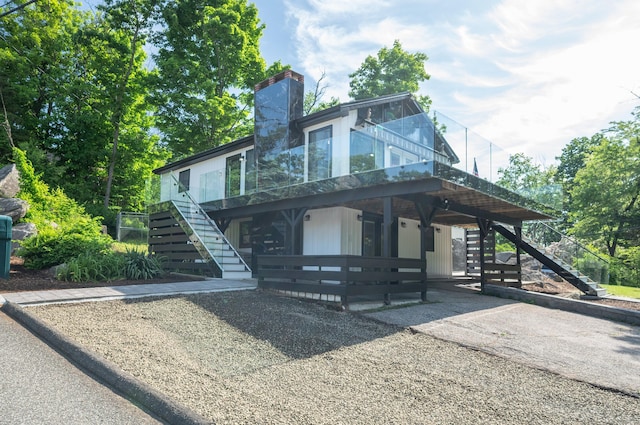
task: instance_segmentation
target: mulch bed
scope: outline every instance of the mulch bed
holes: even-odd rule
[[[536,292],[576,299],[581,299],[582,292],[566,281],[555,281],[549,278],[548,281],[540,282],[532,282],[527,284],[523,284],[522,289],[533,292]],[[582,301],[606,305],[613,307],[640,311],[640,301],[627,301],[616,299],[582,299]]]
[[[144,280],[123,280],[106,281],[84,282],[80,283],[76,282],[61,281],[54,278],[51,272],[47,270],[34,270],[24,267],[23,258],[11,256],[9,279],[0,279],[0,293],[62,289],[115,286],[156,283],[172,283],[177,281],[202,280],[196,277],[182,275],[178,278],[174,276],[169,275],[159,278]]]

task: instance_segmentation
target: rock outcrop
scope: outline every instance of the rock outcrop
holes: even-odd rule
[[[9,165],[7,165],[0,169],[0,198],[14,198],[20,190],[19,173],[14,163]]]
[[[12,245],[12,251],[19,247],[19,242],[38,233],[36,227],[33,223],[18,223],[28,212],[29,206],[27,202],[21,199],[14,197],[19,193],[20,189],[19,173],[14,163],[0,168],[0,215],[10,216],[13,224],[12,231],[12,239],[14,242]]]

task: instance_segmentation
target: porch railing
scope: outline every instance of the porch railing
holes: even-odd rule
[[[573,269],[588,277],[596,283],[605,284],[609,283],[609,264],[607,260],[600,256],[570,237],[562,233],[545,223],[541,222],[527,222],[523,227],[523,235],[530,241],[535,243],[536,247],[550,257],[557,259],[568,265]]]
[[[419,259],[331,255],[274,255],[270,256],[258,256],[256,273],[261,288],[301,293],[338,296],[342,305],[346,306],[350,297],[362,295],[384,295],[385,304],[390,302],[390,294],[399,293],[420,292],[422,300],[426,302],[426,268],[423,261]]]

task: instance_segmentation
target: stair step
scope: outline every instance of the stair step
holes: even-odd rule
[[[225,279],[251,279],[253,274],[249,271],[223,271],[222,274],[222,278]]]
[[[226,262],[222,262],[221,267],[223,268],[224,272],[235,271],[246,271],[244,264],[237,263],[235,264],[230,264]]]
[[[224,251],[209,249],[209,251],[214,257],[222,259],[222,261],[225,261],[230,262],[231,259],[235,259],[234,261],[240,262],[238,257],[234,252],[230,250]]]
[[[182,201],[174,201],[174,205],[176,206],[181,217],[176,217],[181,227],[189,234],[194,233],[189,237],[202,257],[217,262],[223,271],[223,276],[228,278],[241,279],[251,278],[251,272],[240,256],[229,243],[223,233],[217,227],[198,206],[193,204],[188,200]]]

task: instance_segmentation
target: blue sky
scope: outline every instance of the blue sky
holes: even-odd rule
[[[604,128],[612,121],[629,119],[631,111],[640,101],[633,93],[640,95],[640,56],[636,50],[640,38],[640,3],[636,0],[534,0],[468,1],[402,0],[253,0],[266,27],[261,43],[262,53],[268,63],[280,60],[305,76],[307,89],[311,89],[324,70],[328,86],[327,96],[338,96],[342,102],[348,100],[348,74],[356,70],[367,56],[399,39],[406,51],[425,53],[430,57],[425,66],[432,78],[422,85],[420,93],[428,95],[433,99],[433,109],[467,127],[476,140],[491,140],[493,152],[502,150],[507,153],[523,152],[545,166],[553,163],[564,145],[575,137],[590,136]],[[450,136],[454,139],[455,125],[450,125]]]

